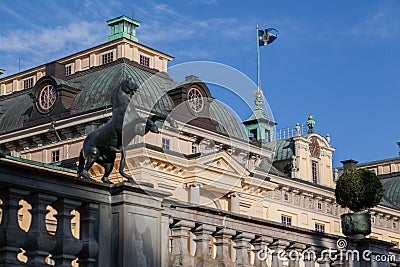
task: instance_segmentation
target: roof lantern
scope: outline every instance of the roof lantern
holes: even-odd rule
[[[107,24],[110,28],[110,34],[108,37],[108,41],[111,41],[122,38],[126,38],[136,42],[138,42],[138,38],[136,36],[136,28],[140,26],[140,22],[128,17],[124,15],[107,21]]]

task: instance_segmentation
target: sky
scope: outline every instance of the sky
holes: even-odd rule
[[[159,1],[151,0],[125,1],[74,0],[66,1],[55,0],[15,1],[0,0],[0,68],[7,70],[3,77],[18,72],[19,64],[22,71],[106,42],[109,31],[105,21],[123,15],[132,16],[142,24],[137,31],[139,42],[175,57],[168,66],[194,61],[211,61],[228,65],[248,75],[253,81],[257,80],[256,62],[255,25],[265,28],[273,27],[279,31],[279,37],[272,45],[260,48],[261,74],[261,85],[273,113],[278,129],[293,126],[298,122],[305,123],[309,114],[313,115],[316,122],[315,131],[324,136],[329,133],[334,149],[334,166],[341,166],[340,160],[353,159],[364,162],[398,157],[399,126],[400,74],[400,2],[395,0],[332,1],[310,0],[297,1],[281,0],[277,1],[263,0],[258,1],[186,0]],[[218,98],[225,98],[215,87],[211,93]],[[245,120],[250,114],[238,111],[240,117]]]

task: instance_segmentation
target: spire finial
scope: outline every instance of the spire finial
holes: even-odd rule
[[[255,101],[254,102],[256,106],[256,108],[262,108],[263,100],[263,94],[262,90],[258,89],[254,92],[255,97]]]

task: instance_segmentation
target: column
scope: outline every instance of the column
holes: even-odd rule
[[[38,193],[33,195],[28,198],[29,203],[33,206],[30,212],[32,216],[31,224],[28,233],[28,239],[24,247],[28,260],[27,264],[31,266],[38,266],[49,267],[45,262],[45,260],[56,245],[56,241],[55,237],[49,234],[46,227],[46,216],[48,212],[47,206],[57,200],[57,197],[42,193]]]
[[[215,244],[216,246],[216,259],[218,262],[218,264],[224,264],[228,265],[232,263],[230,251],[231,241],[231,237],[235,235],[236,231],[227,228],[223,228],[217,232],[214,236],[216,240]]]
[[[189,253],[189,240],[190,230],[195,227],[195,222],[189,221],[180,220],[172,226],[173,247],[172,252],[173,257],[172,262],[172,266],[193,266],[194,259]]]
[[[98,204],[86,203],[79,208],[80,216],[80,239],[82,242],[82,249],[78,256],[79,260],[78,261],[80,267],[94,267],[96,262],[96,257],[98,253],[99,249],[99,245],[96,239],[95,229],[96,225],[96,219],[98,216],[99,206]]]
[[[71,267],[71,262],[75,259],[77,254],[81,251],[82,245],[81,241],[73,237],[71,229],[71,220],[75,215],[71,215],[71,211],[79,207],[81,203],[78,201],[73,200],[64,198],[62,198],[57,201],[53,205],[57,212],[55,216],[57,220],[57,227],[55,236],[57,241],[57,245],[56,246],[51,253],[56,264],[56,266],[65,267]]]
[[[211,225],[203,224],[202,224],[194,230],[193,233],[195,236],[196,249],[195,254],[195,266],[203,266],[205,262],[212,262],[212,255],[210,255],[209,250],[209,245],[212,237],[212,233],[216,231],[216,227]]]
[[[255,257],[254,266],[259,267],[267,267],[268,265],[268,245],[273,242],[273,238],[269,237],[262,236],[257,238],[252,242],[253,247],[254,245],[253,252],[255,253]]]
[[[3,202],[2,207],[2,218],[0,226],[0,266],[26,266],[17,259],[17,254],[20,253],[20,248],[24,245],[27,234],[19,227],[18,220],[18,211],[20,208],[19,201],[29,193],[27,191],[14,188],[3,188],[0,192],[1,198]]]
[[[286,255],[285,252],[286,248],[288,247],[290,243],[288,241],[282,240],[276,240],[278,241],[274,241],[269,247],[273,252],[271,252],[272,254],[272,262],[271,266],[274,267],[280,267],[284,266],[283,263],[283,259],[281,258]]]
[[[238,267],[245,266],[249,266],[250,264],[250,260],[248,254],[249,249],[250,251],[250,242],[254,237],[255,235],[250,233],[242,232],[236,236],[234,242],[235,240],[236,246],[235,244],[236,254],[236,264]]]
[[[229,200],[228,205],[228,209],[230,212],[239,213],[240,213],[240,198],[241,194],[237,192],[233,192],[229,194],[227,196]]]
[[[200,189],[202,188],[202,184],[197,182],[193,182],[191,183],[187,183],[185,186],[185,188],[189,189],[189,193],[188,202],[193,203],[191,204],[199,205],[200,203]]]

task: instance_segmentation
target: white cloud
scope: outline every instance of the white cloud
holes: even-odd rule
[[[0,35],[0,51],[9,52],[18,52],[25,51],[39,56],[50,53],[84,47],[100,43],[101,41],[105,41],[104,23],[94,22],[86,22],[84,21],[80,23],[72,23],[64,27],[62,26],[58,26],[54,28],[42,28],[35,30],[18,30],[4,35]]]

